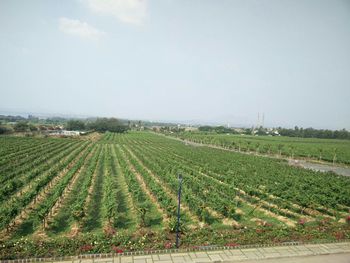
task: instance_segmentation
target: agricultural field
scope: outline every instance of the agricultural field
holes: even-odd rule
[[[196,147],[149,132],[131,132],[122,134],[108,133],[80,138],[23,138],[6,136],[0,138],[0,259],[9,258],[136,250],[174,247],[178,183],[178,174],[183,176],[181,212],[181,247],[190,247],[208,245],[230,245],[260,243],[276,243],[288,241],[325,239],[330,240],[350,238],[349,216],[350,202],[350,178],[328,173],[320,173],[289,166],[286,161],[259,157],[205,147]]]
[[[246,135],[224,134],[220,134],[200,132],[183,132],[181,133],[174,133],[172,135],[183,140],[187,140],[193,142],[213,145],[244,152],[253,152],[262,154],[266,154],[278,156],[306,158],[316,160],[330,162],[334,162],[346,164],[350,164],[350,140],[308,138],[304,138],[277,136],[254,136]]]

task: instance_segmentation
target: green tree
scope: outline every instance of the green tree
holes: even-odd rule
[[[119,133],[123,133],[127,131],[128,129],[128,127],[127,126],[122,124],[118,119],[114,118],[99,118],[95,121],[93,122],[88,125],[89,128],[99,132],[106,132],[106,131]]]
[[[83,121],[79,120],[69,120],[66,125],[66,129],[69,130],[85,130],[85,123]]]
[[[17,132],[24,132],[28,130],[29,128],[29,126],[27,122],[23,121],[21,121],[17,122],[14,126],[14,130]]]
[[[29,130],[33,132],[34,131],[38,131],[38,129],[35,125],[31,124],[28,125]]]
[[[0,125],[0,134],[8,134],[12,132],[12,130],[2,125]]]

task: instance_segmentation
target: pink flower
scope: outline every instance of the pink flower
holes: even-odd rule
[[[302,218],[298,221],[298,224],[303,225],[305,225],[306,221],[306,219]]]

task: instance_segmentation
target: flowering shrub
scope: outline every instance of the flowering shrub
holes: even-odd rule
[[[112,227],[108,227],[104,229],[104,232],[107,237],[111,237],[115,235],[116,234],[116,230]]]
[[[164,248],[167,249],[171,249],[173,246],[174,245],[170,242],[166,242],[164,245]]]
[[[84,245],[79,249],[83,252],[87,252],[92,250],[93,248],[93,246],[91,245]]]
[[[116,246],[112,246],[112,250],[116,253],[120,254],[124,252],[122,249]]]
[[[228,243],[224,245],[227,247],[236,247],[240,245],[237,243]]]
[[[335,234],[335,238],[338,240],[344,239],[345,236],[343,232],[336,232]]]

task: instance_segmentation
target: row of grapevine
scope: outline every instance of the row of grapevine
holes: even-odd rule
[[[50,141],[46,142],[35,143],[35,141],[30,144],[29,147],[24,150],[20,151],[13,151],[12,153],[1,155],[0,168],[0,173],[3,174],[7,173],[8,169],[14,168],[12,167],[15,166],[20,166],[26,162],[32,160],[34,160],[33,155],[38,153],[44,150],[51,148],[51,147],[59,144],[66,143],[66,141],[60,140],[48,140]]]
[[[167,158],[181,164],[186,166],[190,171],[195,172],[199,172],[203,176],[209,176],[213,183],[221,187],[226,188],[225,192],[229,193],[231,190],[228,186],[228,184],[223,176],[215,173],[207,169],[204,170],[200,163],[197,163],[190,159],[183,158],[182,156],[178,155],[173,152],[169,152],[166,148],[163,148],[159,146],[155,147],[154,145],[147,145],[147,150],[157,155],[160,151],[162,157],[159,158]],[[291,208],[295,210],[295,207],[292,207],[290,203],[284,200],[273,198],[275,199],[270,198],[266,193],[261,193],[261,190],[258,190],[258,196],[254,195],[249,195],[240,189],[233,187],[236,192],[232,192],[232,195],[237,195],[243,198],[245,202],[249,202],[254,204],[258,202],[263,204],[260,206],[267,208],[269,212],[273,211],[274,213],[279,214],[292,218],[297,219],[299,218],[299,214],[294,211],[288,210]],[[264,201],[268,198],[268,202]]]
[[[350,163],[350,143],[345,140],[323,139],[292,138],[286,137],[251,136],[229,135],[198,133],[193,133],[183,132],[185,133],[174,134],[172,135],[182,140],[224,148],[242,152],[253,152],[259,154],[263,154],[276,155],[290,157],[302,157],[333,162]]]
[[[176,195],[174,192],[170,193],[161,181],[155,175],[145,168],[127,148],[122,148],[126,156],[135,170],[141,174],[147,186],[155,197],[156,197],[157,201],[162,208],[166,213],[170,221],[174,221],[176,216],[176,211],[177,206],[176,199]],[[186,212],[182,219],[182,221],[186,224],[190,223],[190,217]],[[176,184],[177,180],[172,181]]]
[[[3,185],[0,189],[0,202],[9,198],[10,194],[14,193],[14,192],[19,190],[23,186],[27,184],[43,171],[42,169],[45,169],[47,162],[53,162],[61,153],[64,148],[68,153],[74,146],[74,144],[63,143],[63,144],[56,147],[50,148],[46,151],[38,154],[33,154],[36,158],[32,161],[27,162],[12,171],[1,177],[0,183],[3,183]]]
[[[131,169],[129,164],[125,158],[120,148],[121,147],[116,146],[115,149],[118,157],[117,162],[121,172],[123,175],[127,184],[129,193],[130,193],[135,209],[138,213],[138,221],[140,222],[140,226],[150,226],[156,223],[161,224],[163,220],[163,216],[160,212],[147,194],[142,187],[135,174]]]
[[[159,162],[159,158],[163,158],[164,162],[175,162],[178,167],[185,164],[187,171],[195,173],[196,170],[206,174],[228,185],[234,185],[236,191],[242,189],[241,195],[247,201],[251,203],[259,202],[261,206],[277,214],[288,217],[292,220],[299,220],[298,213],[304,214],[314,215],[313,211],[318,211],[325,216],[329,215],[334,216],[343,216],[342,211],[347,211],[348,203],[349,199],[345,193],[349,191],[347,187],[343,187],[344,183],[349,184],[348,178],[341,177],[328,174],[325,176],[319,173],[287,166],[283,162],[251,156],[235,154],[228,154],[223,151],[200,147],[187,147],[175,141],[171,141],[165,138],[149,134],[143,136],[141,141],[139,133],[133,143],[140,147],[144,146],[145,151],[152,151],[153,157],[158,152],[149,144],[153,140],[158,149],[163,148],[154,161],[150,161],[150,165],[154,162]],[[313,185],[319,185],[319,187],[308,187],[311,180]],[[318,193],[319,189],[328,193]],[[308,195],[305,195],[305,186],[307,190]],[[222,187],[221,183],[216,186]],[[301,189],[299,194],[295,193]],[[130,145],[130,141],[125,143]],[[168,151],[171,147],[172,151]]]
[[[237,200],[235,200],[235,196],[239,196],[244,199],[244,201],[254,204],[258,203],[258,198],[254,198],[245,194],[244,195],[236,188],[216,178],[211,177],[201,172],[200,173],[200,169],[194,169],[193,166],[188,166],[184,160],[178,161],[177,162],[176,158],[168,157],[166,152],[158,153],[160,152],[152,152],[152,156],[157,156],[157,159],[163,159],[164,162],[172,163],[176,167],[181,167],[185,173],[190,174],[195,176],[201,180],[206,184],[210,185],[217,189],[221,190],[216,196],[221,196],[223,204],[221,207],[217,207],[218,211],[224,216],[240,220],[240,215],[235,213],[235,208],[237,208]],[[297,217],[293,213],[282,211],[271,205],[266,203],[259,205],[267,208],[271,215],[271,212],[279,214],[285,217],[287,212],[290,217]],[[147,146],[147,151],[149,151],[151,147]],[[227,199],[231,197],[231,199]],[[215,202],[220,203],[221,202]]]
[[[89,145],[74,163],[70,168],[58,182],[49,189],[47,191],[43,200],[37,204],[31,212],[28,217],[23,223],[26,227],[25,233],[28,233],[28,222],[33,223],[33,228],[37,227],[42,222],[44,229],[46,226],[46,220],[48,215],[52,210],[56,203],[61,201],[64,192],[74,176],[78,173],[79,170],[83,165],[85,161],[88,161],[87,158],[89,154],[92,149],[93,145]]]
[[[82,150],[86,148],[90,144],[87,142],[82,144],[74,150],[68,151],[68,155],[64,153],[66,155],[61,156],[60,155],[61,159],[57,160],[55,165],[46,165],[45,169],[36,180],[32,180],[26,190],[20,194],[20,195],[10,199],[5,204],[1,206],[0,211],[0,230],[8,226],[16,217],[18,215],[32,202],[36,202],[42,189],[44,189],[48,184],[50,187],[50,182],[64,170],[71,163]]]

